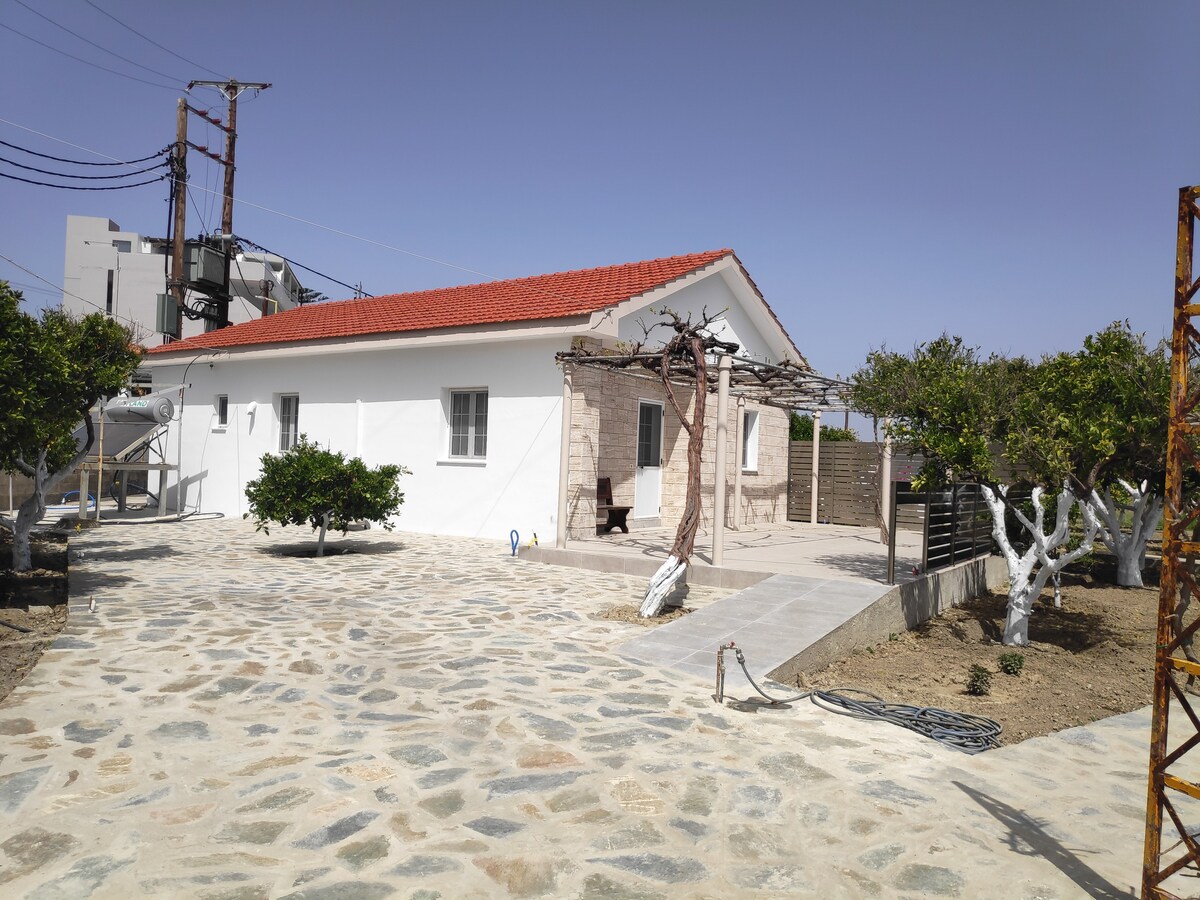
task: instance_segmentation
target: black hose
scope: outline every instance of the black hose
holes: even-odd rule
[[[952,748],[971,754],[998,747],[1002,726],[997,722],[985,717],[937,708],[887,702],[877,695],[856,688],[835,688],[827,690],[810,690],[785,698],[772,697],[759,686],[747,669],[741,648],[733,647],[738,662],[747,679],[758,693],[775,706],[808,698],[821,709],[856,718],[886,721],[908,729]]]

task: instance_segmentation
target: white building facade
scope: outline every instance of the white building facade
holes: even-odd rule
[[[171,254],[169,241],[120,230],[119,225],[103,217],[68,216],[65,248],[63,309],[77,316],[101,311],[132,327],[136,338],[147,347],[164,343],[164,335],[157,331],[158,295],[166,293]],[[270,314],[297,307],[302,287],[285,259],[265,253],[238,253],[231,268],[229,318],[232,325],[246,322]],[[205,320],[184,318],[182,338],[194,338],[212,327]],[[188,294],[188,302],[194,305],[200,296]]]
[[[713,329],[742,346],[741,354],[776,361],[802,358],[730,250],[707,254],[407,295],[319,304],[205,335],[211,349],[180,342],[152,351],[144,363],[157,386],[185,384],[180,420],[172,424],[165,458],[181,463],[179,480],[169,474],[164,497],[173,508],[177,488],[183,508],[239,516],[248,511],[245,484],[259,475],[262,455],[286,450],[300,436],[374,465],[396,463],[413,471],[400,480],[406,501],[395,524],[404,530],[494,538],[556,534],[561,503],[559,476],[566,428],[571,474],[566,514],[575,532],[594,530],[596,477],[611,477],[615,489],[647,523],[656,525],[672,505],[669,494],[687,460],[676,419],[639,434],[638,393],[662,402],[654,385],[623,394],[592,378],[583,378],[564,416],[564,373],[554,358],[580,338],[612,347],[632,334],[637,320],[653,321],[649,308],[668,307],[681,313],[726,310]],[[786,412],[763,409],[777,427],[759,429],[780,439],[765,445],[758,432],[747,476],[770,472],[770,484],[759,486],[765,509],[786,518]],[[641,477],[636,471],[654,462],[664,468],[664,478]],[[655,454],[638,444],[660,440]]]

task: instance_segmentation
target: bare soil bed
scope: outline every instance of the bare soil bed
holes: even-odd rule
[[[623,604],[610,607],[598,613],[592,615],[591,618],[599,620],[610,620],[627,622],[645,627],[653,627],[681,617],[693,611],[690,607],[668,607],[659,615],[648,618],[641,617],[639,613],[639,606],[634,604]]]
[[[1063,578],[1062,608],[1054,609],[1052,590],[1043,593],[1030,619],[1030,647],[1008,648],[1000,644],[1007,598],[999,593],[966,603],[908,633],[901,634],[833,664],[816,674],[795,677],[792,682],[804,688],[854,687],[870,691],[889,701],[939,707],[986,716],[1003,725],[1002,743],[1010,744],[1142,707],[1151,703],[1158,588],[1119,588],[1086,575]],[[967,673],[973,663],[982,665],[992,673],[990,693],[984,697],[966,694]],[[1000,673],[997,657],[1016,648],[1024,655],[1024,668],[1017,677]]]
[[[67,545],[65,536],[53,535],[34,540],[32,545],[33,571],[26,573],[11,572],[11,535],[0,530],[0,623],[0,655],[0,700],[4,699],[34,667],[45,649],[62,630],[67,622]]]

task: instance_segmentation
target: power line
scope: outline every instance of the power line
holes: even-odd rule
[[[114,175],[79,175],[48,170],[22,164],[0,155],[0,162],[8,164],[25,170],[47,175],[72,179],[87,180],[111,180],[128,178],[134,175],[146,173],[162,168],[167,164],[166,160],[155,166],[135,170],[131,172]]]
[[[38,131],[0,117],[0,122],[58,143],[111,160],[113,165],[124,165],[132,167],[136,163],[144,162],[145,159],[129,161],[123,161],[102,152]]]
[[[22,32],[4,23],[0,23],[0,27],[54,52],[84,64],[127,79],[163,89],[176,93],[180,91],[180,87],[167,85],[130,75],[85,59],[55,47]]]
[[[0,177],[25,183],[32,185],[50,187],[64,190],[85,191],[107,191],[134,188],[159,182],[168,179],[166,176],[129,184],[105,186],[89,186],[63,185],[33,180],[0,172]]]
[[[7,256],[0,254],[0,258],[20,270],[46,284],[57,291],[74,298],[100,311],[110,318],[120,320],[139,330],[147,330],[144,324],[124,316],[109,312],[98,304],[58,286],[33,270],[29,269]],[[225,349],[199,343],[197,338],[186,338],[190,348],[191,346],[222,353]],[[162,334],[156,331],[149,333]]]
[[[137,36],[145,40],[167,53],[190,65],[203,70],[219,78],[224,76],[201,64],[191,60],[157,42],[152,38],[138,31],[102,8],[90,0],[85,0],[86,3],[108,18]]]
[[[275,215],[345,237],[425,261],[451,268],[491,280],[497,280],[497,276],[484,272],[358,235],[246,200],[235,198],[235,202]],[[0,117],[0,122],[77,149],[116,161],[116,158],[100,152],[30,128]],[[533,288],[539,293],[556,298],[572,300],[577,299],[566,294],[542,288]],[[223,192],[212,191],[197,185],[195,189],[224,197]]]
[[[196,211],[197,215],[201,220],[205,234],[210,233],[206,218],[199,204],[195,201],[194,196],[191,192],[191,185],[185,182],[185,187],[188,197]]]
[[[149,67],[123,56],[77,33],[30,6],[22,0],[13,0],[19,5],[56,27],[78,39],[122,61],[169,80],[174,80],[174,76]]]
[[[113,162],[97,162],[77,160],[53,156],[28,149],[15,144],[0,140],[0,145],[42,158],[60,162],[83,166],[110,166],[125,165],[130,166],[154,159],[170,151],[169,147],[142,158],[133,160]]]
[[[236,236],[235,240],[248,245],[262,252],[277,256],[293,266],[314,274],[326,280],[353,291],[364,294],[368,298],[373,298],[374,295],[367,293],[359,288],[341,281],[312,268],[299,263],[294,260],[266,248],[261,245],[240,236]]]

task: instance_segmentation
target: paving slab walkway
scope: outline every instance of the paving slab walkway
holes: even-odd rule
[[[744,651],[749,672],[757,679],[766,675],[876,601],[891,589],[891,585],[787,575],[774,575],[754,585],[627,640],[617,650],[624,657],[704,677],[714,677],[716,648],[732,640]]]
[[[277,548],[298,538],[294,530],[257,535],[245,521],[103,527],[76,539],[69,627],[26,681],[0,705],[0,896],[18,898],[198,897],[204,900],[481,897],[1126,897],[1140,867],[1148,717],[1143,711],[969,758],[901,730],[824,713],[809,705],[776,710],[715,706],[707,679],[624,659],[614,649],[640,626],[589,617],[611,603],[637,601],[642,580],[509,560],[501,543],[370,532],[346,539],[365,552],[309,561],[279,557]]]

